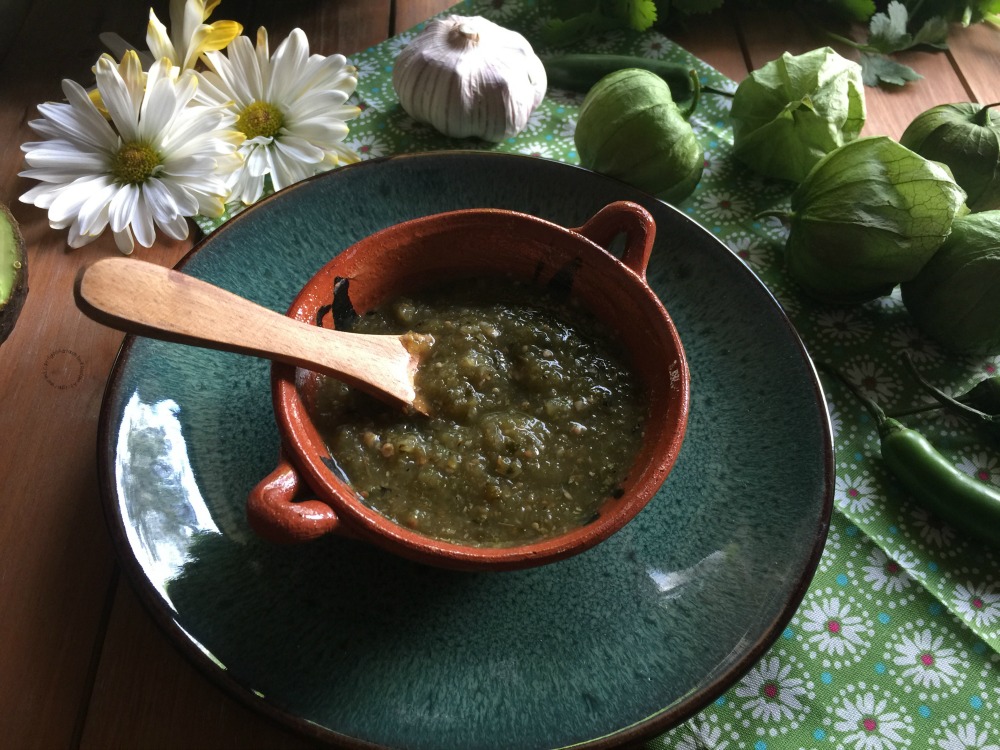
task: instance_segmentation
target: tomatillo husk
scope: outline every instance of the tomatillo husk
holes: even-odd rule
[[[589,91],[581,107],[574,137],[582,166],[621,180],[669,202],[677,202],[687,197],[698,186],[704,167],[704,151],[687,119],[697,102],[686,112],[682,112],[673,101],[669,87],[663,79],[650,71],[632,68],[616,71],[602,78]]]
[[[960,354],[989,356],[1000,354],[1000,209],[966,215],[954,221],[950,235],[916,277],[901,286],[903,302],[919,329],[949,349]]]
[[[990,110],[1000,102],[984,106],[971,103],[937,105],[917,116],[906,129],[900,138],[900,143],[926,158],[943,163],[951,170],[955,180],[967,193],[967,205],[971,211],[1000,209],[1000,116]]]
[[[752,169],[766,176],[800,182],[820,159],[834,149],[858,138],[866,118],[866,109],[860,65],[842,57],[831,48],[825,47],[796,56],[786,53],[751,73],[740,83],[734,96],[731,113],[734,137],[734,155]]]
[[[964,208],[965,194],[943,166],[924,158],[884,136],[861,138],[838,148],[819,161],[792,195],[785,263],[791,276],[813,297],[830,303],[860,303],[887,294],[899,283],[914,278],[948,236],[955,216]]]

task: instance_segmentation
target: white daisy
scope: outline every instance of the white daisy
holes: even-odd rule
[[[380,157],[385,155],[389,152],[386,144],[375,135],[368,134],[359,136],[346,143],[346,145],[359,155],[360,159],[370,159]]]
[[[955,609],[959,614],[967,618],[977,625],[989,627],[1000,618],[1000,593],[995,585],[969,582],[955,586],[953,597]]]
[[[871,584],[873,589],[880,592],[884,590],[886,594],[894,594],[902,592],[912,584],[913,580],[906,568],[915,566],[915,562],[911,559],[904,559],[909,554],[902,551],[900,562],[891,558],[880,548],[876,547],[868,554],[867,562],[863,567],[863,576],[865,581]]]
[[[910,512],[911,519],[921,539],[929,545],[938,548],[946,548],[952,546],[956,539],[955,530],[945,522],[922,507],[916,505]]]
[[[246,36],[237,37],[229,46],[226,54],[216,51],[205,54],[210,70],[202,75],[205,101],[229,107],[237,119],[236,125],[247,137],[239,149],[245,163],[234,174],[230,182],[234,197],[247,204],[255,202],[263,194],[265,178],[269,177],[276,191],[296,182],[344,163],[358,162],[360,157],[341,143],[348,134],[346,121],[360,115],[359,107],[345,104],[357,86],[356,69],[341,55],[310,55],[306,34],[295,28],[270,56],[267,31],[262,27],[257,34],[256,49]]]
[[[735,689],[736,696],[749,699],[743,706],[750,711],[753,718],[764,722],[793,720],[804,708],[800,699],[807,691],[801,678],[790,676],[791,665],[782,665],[777,657],[765,657],[744,677]]]
[[[519,145],[516,148],[517,152],[526,155],[541,158],[552,158],[555,152],[551,143],[544,141],[539,141],[534,141]]]
[[[722,732],[721,728],[699,717],[693,717],[685,726],[689,733],[684,736],[677,744],[675,750],[701,750],[705,748],[712,748],[716,750],[726,750],[729,745],[728,740],[722,738]]]
[[[221,216],[227,191],[226,178],[240,163],[235,151],[243,137],[232,128],[235,119],[222,109],[191,104],[197,88],[196,76],[161,59],[144,75],[137,54],[129,51],[119,65],[108,55],[101,56],[95,68],[97,88],[107,113],[106,119],[82,86],[68,79],[62,83],[67,102],[38,105],[43,118],[28,124],[47,140],[22,144],[28,169],[20,174],[42,182],[21,196],[21,200],[47,210],[52,228],[69,228],[69,246],[78,248],[98,238],[109,225],[121,252],[132,253],[135,240],[147,248],[153,244],[156,226],[173,239],[185,239],[189,230],[186,218],[198,214]]]
[[[831,398],[827,395],[826,400],[832,434],[835,439],[839,438],[843,426],[843,422],[839,411],[836,407]]]
[[[1000,746],[990,736],[989,730],[984,728],[980,731],[977,727],[975,720],[971,720],[955,729],[949,728],[945,729],[943,738],[939,739],[937,743],[942,750],[1000,750]]]
[[[946,686],[950,686],[960,675],[958,669],[962,664],[954,648],[946,647],[943,636],[934,634],[930,629],[924,629],[909,636],[905,636],[895,646],[896,654],[893,658],[893,663],[902,668],[902,676],[925,688],[937,689]]]
[[[866,692],[858,696],[846,698],[840,706],[835,709],[838,719],[834,726],[837,731],[846,733],[842,738],[841,747],[850,747],[856,750],[892,750],[909,744],[909,738],[904,737],[900,732],[912,733],[913,729],[900,711],[889,710],[888,701],[883,698],[878,698],[871,692]]]
[[[851,364],[845,370],[845,375],[861,389],[867,396],[876,400],[883,399],[890,399],[898,387],[898,381],[872,360],[863,360]]]
[[[804,621],[801,626],[804,632],[812,634],[807,638],[822,652],[831,655],[842,656],[846,653],[853,654],[870,645],[865,641],[866,626],[861,617],[850,613],[850,605],[846,603],[842,605],[838,597],[831,598],[813,603],[801,611]]]
[[[759,238],[746,232],[739,232],[725,239],[725,243],[733,253],[737,255],[743,262],[752,268],[759,269],[764,267],[768,259],[768,248]]]
[[[668,39],[658,32],[650,32],[643,36],[643,40],[639,49],[641,55],[650,58],[663,58],[665,54],[671,46],[671,44]]]
[[[900,352],[907,351],[914,361],[919,363],[932,362],[940,356],[940,351],[930,340],[925,337],[912,325],[904,325],[895,329],[889,338],[890,344]]]
[[[710,193],[703,196],[701,202],[702,208],[706,215],[715,220],[725,221],[734,220],[744,217],[750,210],[749,204],[741,197],[732,193],[724,192]]]
[[[833,308],[817,314],[816,321],[826,335],[833,339],[846,342],[863,340],[868,337],[872,329],[871,323],[851,310],[842,308]]]
[[[835,501],[838,507],[853,513],[863,514],[872,509],[875,503],[876,495],[872,486],[868,480],[861,476],[856,478],[846,474],[835,478]]]
[[[987,484],[1000,485],[1000,458],[985,452],[976,454],[969,457],[964,457],[955,465],[958,469],[968,474],[974,478]]]

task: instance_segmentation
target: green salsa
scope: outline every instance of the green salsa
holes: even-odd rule
[[[429,406],[430,417],[405,414],[331,378],[321,378],[310,413],[331,454],[365,504],[395,522],[430,537],[473,546],[508,546],[532,543],[588,523],[609,496],[616,496],[641,444],[647,411],[645,395],[611,334],[586,309],[564,296],[532,285],[500,280],[466,280],[399,299],[358,319],[351,330],[361,333],[427,333],[434,339],[416,375],[416,391]]]

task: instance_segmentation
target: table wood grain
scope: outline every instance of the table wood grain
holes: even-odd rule
[[[96,475],[96,429],[104,385],[123,336],[83,318],[72,302],[72,284],[80,266],[117,253],[110,235],[76,252],[66,246],[66,232],[50,230],[43,212],[16,200],[32,184],[17,175],[23,166],[20,144],[34,138],[27,125],[40,101],[59,99],[61,78],[85,79],[100,50],[97,34],[110,29],[138,42],[144,38],[148,4],[134,0],[39,0],[27,5],[20,27],[0,65],[0,200],[11,207],[29,246],[29,297],[17,326],[0,353],[0,675],[0,746],[15,748],[307,748],[313,743],[245,707],[196,669],[159,631],[118,569],[101,510]],[[250,33],[265,24],[273,40],[282,38],[294,27],[305,29],[315,53],[356,53],[449,7],[449,0],[227,0],[214,15],[240,21]],[[868,119],[864,134],[898,136],[916,113],[945,101],[1000,101],[1000,30],[983,25],[952,31],[948,53],[915,51],[903,56],[925,79],[899,90],[867,89]],[[827,42],[785,13],[729,14],[700,17],[672,36],[675,40],[734,80],[786,51],[802,52]],[[193,244],[160,239],[142,258],[173,266]],[[166,18],[166,2],[153,2],[159,16]]]

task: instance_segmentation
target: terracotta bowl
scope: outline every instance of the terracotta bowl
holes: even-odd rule
[[[487,275],[498,275],[567,289],[618,334],[648,395],[649,411],[643,444],[622,486],[623,495],[607,498],[593,521],[569,532],[526,545],[503,547],[475,547],[433,539],[397,524],[365,505],[345,480],[308,415],[305,395],[314,389],[315,374],[275,362],[272,368],[272,399],[283,448],[278,467],[252,490],[247,507],[249,523],[260,536],[278,543],[305,542],[331,533],[357,537],[410,559],[447,568],[471,570],[525,568],[558,560],[591,548],[620,529],[642,509],[661,486],[677,459],[688,420],[690,377],[680,338],[668,314],[644,278],[656,231],[653,219],[643,207],[629,201],[606,205],[580,228],[568,229],[530,215],[498,209],[459,210],[403,222],[376,233],[351,246],[322,268],[304,287],[286,314],[296,319],[330,327],[403,294],[441,281]],[[625,245],[620,260],[605,248],[624,235]]]

